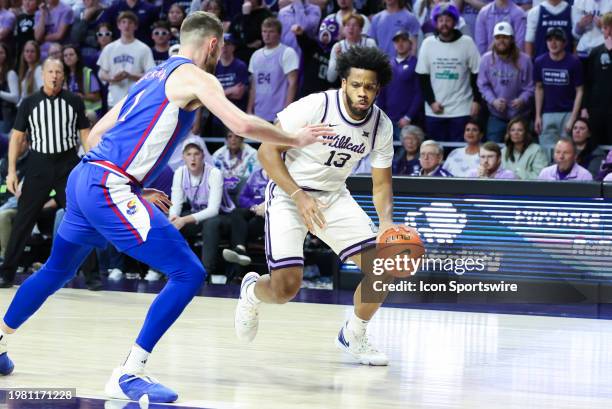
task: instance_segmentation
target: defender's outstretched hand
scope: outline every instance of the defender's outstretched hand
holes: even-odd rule
[[[312,124],[300,129],[295,133],[296,137],[296,147],[302,147],[307,146],[314,143],[328,143],[332,141],[327,137],[336,135],[336,133],[332,126],[328,124]]]
[[[169,210],[172,205],[172,203],[168,197],[164,192],[155,189],[149,188],[143,189],[142,196],[143,198],[156,206],[166,214],[168,214]]]

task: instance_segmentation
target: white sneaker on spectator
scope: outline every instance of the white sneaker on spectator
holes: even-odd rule
[[[225,260],[230,263],[238,264],[242,266],[246,266],[251,264],[251,258],[247,255],[245,251],[238,247],[232,249],[225,249],[222,251],[222,255]]]
[[[151,282],[160,280],[162,276],[162,273],[160,273],[152,269],[149,269],[145,277],[144,276],[144,280],[149,281]]]
[[[108,278],[111,281],[118,281],[122,279],[123,278],[123,274],[122,270],[117,268],[113,268],[109,273]]]

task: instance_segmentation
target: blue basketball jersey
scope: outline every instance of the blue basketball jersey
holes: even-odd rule
[[[173,152],[192,127],[196,111],[187,112],[168,100],[165,91],[166,80],[178,66],[193,62],[185,57],[173,56],[163,63],[146,72],[140,80],[130,88],[126,99],[120,111],[116,124],[104,134],[99,144],[83,157],[84,162],[101,161],[109,169],[128,176],[134,182],[144,185],[154,180],[164,168]]]

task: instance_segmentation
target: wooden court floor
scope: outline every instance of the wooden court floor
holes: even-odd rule
[[[244,347],[234,339],[233,314],[236,301],[232,299],[197,297],[160,343],[149,361],[148,368],[153,375],[178,391],[181,405],[215,408],[493,408],[612,408],[612,322],[601,320],[383,308],[370,326],[370,331],[378,346],[389,353],[392,363],[387,367],[364,367],[352,363],[335,348],[333,341],[341,323],[350,310],[347,306],[295,303],[282,306],[263,306],[259,334],[253,344]],[[10,351],[17,368],[12,376],[0,378],[0,388],[19,387],[75,387],[81,397],[103,397],[103,386],[112,368],[121,362],[134,339],[154,294],[110,292],[91,293],[85,290],[63,289],[10,339]],[[3,314],[15,290],[0,290],[0,310]]]

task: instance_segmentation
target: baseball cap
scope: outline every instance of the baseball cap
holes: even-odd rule
[[[230,43],[236,45],[237,43],[236,39],[235,38],[232,33],[225,33],[223,37],[224,37],[224,42],[226,43]]]
[[[194,145],[198,148],[203,152],[207,151],[205,144],[202,138],[198,136],[192,135],[185,139],[182,145],[182,150],[180,151],[184,152],[186,148],[190,145]]]
[[[400,37],[404,37],[405,39],[409,39],[410,37],[408,32],[404,30],[400,30],[396,32],[392,38],[392,41],[394,41]]]
[[[493,35],[494,37],[498,35],[510,36],[514,36],[514,32],[513,28],[510,23],[503,21],[505,22],[500,22],[495,25]]]
[[[552,37],[555,37],[564,41],[568,40],[567,39],[565,31],[562,28],[558,27],[551,27],[547,30],[546,34],[546,38],[547,40]]]

